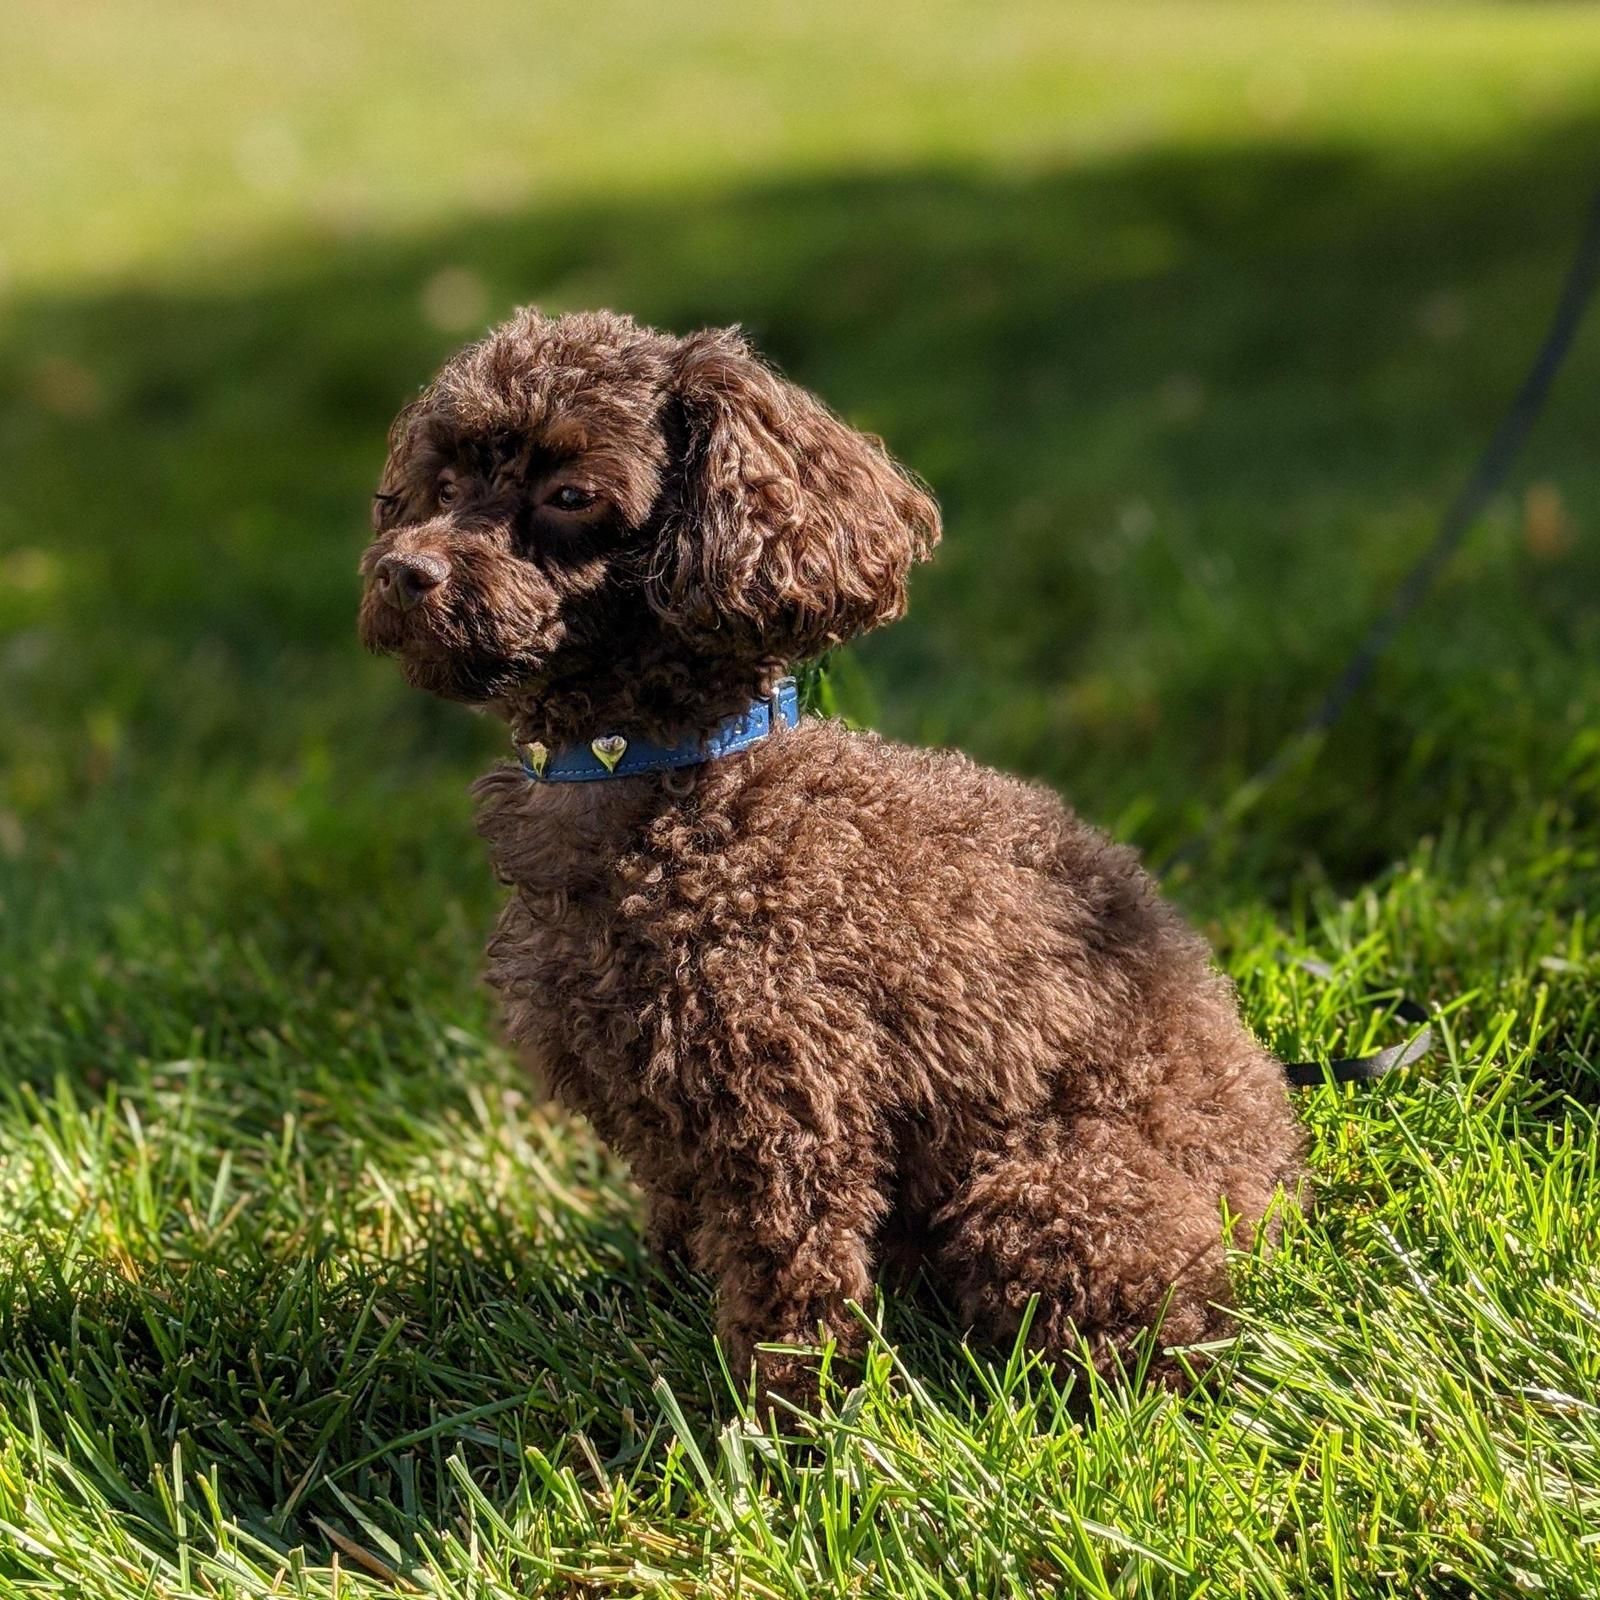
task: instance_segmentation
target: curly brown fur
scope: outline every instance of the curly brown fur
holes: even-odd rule
[[[970,763],[810,720],[741,754],[673,772],[594,784],[534,785],[511,763],[479,780],[479,825],[510,896],[489,949],[488,978],[504,999],[507,1025],[557,1095],[627,1159],[649,1202],[652,1240],[714,1278],[720,1336],[741,1371],[765,1344],[860,1343],[850,1303],[868,1300],[886,1251],[924,1266],[984,1335],[1010,1338],[1035,1295],[1034,1344],[1114,1365],[1156,1321],[1167,1345],[1209,1340],[1227,1329],[1224,1211],[1253,1228],[1300,1178],[1301,1144],[1278,1063],[1252,1040],[1203,943],[1160,898],[1134,857],[1067,812],[1052,794]],[[706,731],[768,689],[783,667],[901,614],[910,564],[929,555],[940,531],[935,503],[881,448],[762,364],[734,331],[671,338],[609,313],[549,319],[528,310],[455,358],[394,426],[365,573],[361,633],[428,690],[483,705],[552,747],[601,732],[661,738]],[[764,1388],[801,1394],[808,1370],[793,1357],[759,1353]]]

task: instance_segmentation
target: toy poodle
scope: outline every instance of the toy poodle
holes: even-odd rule
[[[831,1337],[848,1359],[864,1338],[858,1315],[886,1266],[920,1269],[975,1333],[1014,1339],[1034,1298],[1029,1342],[1057,1357],[1115,1369],[1158,1332],[1164,1348],[1211,1340],[1228,1330],[1226,1245],[1275,1215],[1274,1196],[1300,1184],[1302,1142],[1279,1063],[1250,1036],[1205,944],[1160,897],[1134,856],[1067,811],[1054,794],[945,751],[920,750],[799,714],[787,670],[903,613],[910,566],[930,555],[941,533],[937,503],[883,448],[763,362],[735,329],[670,336],[608,312],[551,317],[527,309],[454,357],[394,422],[363,571],[360,634],[421,689],[492,711],[509,726],[515,757],[477,782],[478,824],[508,898],[487,953],[509,1032],[557,1096],[626,1159],[647,1200],[651,1243],[709,1277],[726,1356],[766,1396],[805,1397],[815,1378],[804,1348]],[[1155,1353],[1157,1372],[1181,1379],[1177,1357]]]

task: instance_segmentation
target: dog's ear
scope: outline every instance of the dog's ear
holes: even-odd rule
[[[849,427],[810,394],[777,375],[754,354],[736,329],[705,331],[680,342],[672,386],[682,425],[682,476],[669,512],[649,589],[650,602],[664,621],[702,644],[732,652],[753,650],[774,661],[805,660],[903,612],[910,564],[929,556],[941,533],[938,506],[926,489],[890,458],[880,441]]]

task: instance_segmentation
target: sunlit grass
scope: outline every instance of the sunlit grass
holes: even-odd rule
[[[1586,4],[1325,5],[1295,0],[1141,0],[1114,6],[1032,0],[859,6],[837,0],[784,10],[733,3],[509,6],[498,0],[396,8],[379,0],[289,0],[268,10],[168,3],[110,6],[67,18],[48,0],[17,0],[0,20],[8,159],[0,171],[0,214],[13,220],[4,245],[12,276],[32,284],[62,272],[112,274],[154,266],[190,277],[217,277],[241,242],[348,235],[613,191],[941,161],[1030,170],[1125,152],[1220,141],[1266,145],[1333,140],[1418,151],[1498,138],[1511,120],[1559,116],[1590,103],[1600,51],[1600,21]]]

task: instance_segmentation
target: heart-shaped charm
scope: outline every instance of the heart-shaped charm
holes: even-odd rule
[[[548,748],[540,741],[530,741],[520,745],[520,751],[528,768],[535,777],[542,778],[545,772],[549,756]]]
[[[608,772],[614,772],[627,749],[627,741],[623,736],[613,735],[596,738],[592,741],[590,747],[594,755],[606,768]]]

